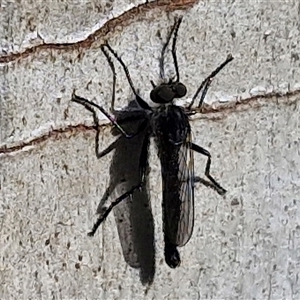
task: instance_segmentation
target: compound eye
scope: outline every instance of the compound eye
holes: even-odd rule
[[[187,91],[186,87],[182,83],[178,83],[174,88],[175,88],[176,97],[180,98],[186,95]]]
[[[154,90],[153,89],[150,93],[150,98],[153,102],[157,102],[155,101],[156,99],[156,91]]]
[[[172,89],[167,85],[161,85],[157,87],[151,91],[150,96],[151,100],[156,103],[160,103],[162,104],[172,102],[175,96],[173,89]]]

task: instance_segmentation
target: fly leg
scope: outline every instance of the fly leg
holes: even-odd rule
[[[179,72],[177,59],[176,50],[176,43],[178,30],[182,21],[182,17],[181,17],[177,19],[176,19],[174,24],[169,34],[168,35],[167,40],[163,47],[161,54],[160,61],[159,59],[160,71],[160,77],[161,79],[165,79],[164,65],[164,58],[166,49],[168,46],[170,41],[173,34],[174,33],[173,41],[172,46],[172,55],[175,68],[176,76],[176,82],[179,82]]]
[[[216,190],[220,195],[224,195],[226,192],[226,191],[210,174],[211,156],[211,154],[205,149],[193,143],[191,143],[191,149],[201,154],[206,156],[208,158],[207,161],[206,165],[205,172],[206,177],[210,180]]]
[[[134,86],[129,72],[127,67],[123,61],[118,55],[111,47],[107,42],[106,44],[101,47],[102,52],[104,52],[106,56],[107,57],[108,57],[108,53],[106,52],[105,47],[110,51],[112,55],[116,58],[121,65],[124,71],[128,82],[136,98],[137,103],[141,106],[140,107],[146,110],[150,111],[152,110],[150,106],[139,96]]]
[[[233,60],[233,56],[230,54],[229,54],[224,62],[211,73],[208,77],[203,80],[200,86],[195,93],[190,104],[187,108],[190,110],[194,103],[194,102],[198,96],[198,95],[202,89],[203,89],[198,106],[198,108],[200,108],[202,104],[207,93],[209,87],[211,83],[214,78],[227,64]]]
[[[105,47],[112,53],[121,64],[125,72],[128,81],[133,92],[136,97],[136,100],[142,108],[151,110],[147,103],[139,96],[135,89],[128,70],[126,66],[120,57],[116,53],[109,45],[109,44],[101,45],[101,49],[107,60],[112,71],[113,75],[113,89],[111,105],[111,110],[115,115],[116,111],[114,107],[115,99],[116,73],[114,65]],[[92,112],[94,120],[95,126],[99,124],[99,119],[98,121],[97,115],[94,109],[100,110],[111,122],[120,132],[123,136],[127,138],[132,138],[141,131],[134,134],[128,134],[122,127],[115,119],[115,118],[108,113],[105,109],[95,103],[76,95],[74,90],[73,92],[71,100],[82,105],[87,109]]]
[[[92,112],[95,124],[95,126],[100,127],[98,126],[99,122],[97,115],[94,109],[95,108],[99,109],[111,122],[120,132],[124,137],[129,138],[131,138],[135,135],[126,133],[126,132],[118,123],[115,119],[115,118],[110,115],[106,110],[97,104],[93,102],[81,97],[76,95],[75,92],[73,92],[71,101],[73,101],[82,105],[88,110],[91,112]]]
[[[96,113],[95,108],[99,109],[111,122],[119,131],[125,138],[130,139],[134,137],[142,131],[144,130],[147,125],[147,120],[143,121],[136,132],[134,133],[128,134],[118,122],[103,108],[97,104],[93,102],[79,96],[75,95],[75,93],[73,92],[71,101],[73,101],[82,105],[93,114],[94,126],[95,129],[97,133],[96,138],[96,154],[98,158],[99,158],[105,155],[114,149],[112,149],[104,154],[99,153],[98,144],[100,132],[99,131],[99,120]]]
[[[82,105],[88,110],[92,112],[95,125],[98,134],[98,127],[99,121],[97,115],[95,111],[95,108],[100,110],[111,122],[120,132],[123,136],[127,138],[131,138],[133,135],[127,133],[115,119],[115,118],[110,115],[105,109],[95,103],[76,95],[74,90],[73,92],[71,100]],[[116,111],[114,108],[115,98],[116,74],[115,69],[112,61],[110,57],[102,45],[101,49],[104,55],[105,55],[113,74],[113,88],[111,106],[111,110],[115,115]]]
[[[176,78],[175,82],[179,82],[179,71],[177,59],[176,50],[176,46],[177,36],[180,25],[182,21],[182,17],[177,20],[176,21],[174,27],[175,27],[174,32],[174,34],[172,46],[172,55],[174,63],[176,74]]]
[[[219,187],[215,187],[217,186],[210,181],[204,179],[198,176],[195,176],[194,179],[194,183],[200,183],[205,186],[214,190],[220,194],[220,195],[224,195],[224,194],[223,190],[220,190]]]

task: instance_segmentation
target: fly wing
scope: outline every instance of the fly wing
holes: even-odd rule
[[[189,133],[187,137],[186,143],[182,144],[179,151],[178,159],[179,167],[178,178],[180,185],[180,191],[179,195],[181,203],[180,216],[178,226],[176,241],[176,245],[180,246],[184,246],[189,240],[191,236],[193,231],[194,219],[194,167],[193,152],[190,147],[191,139],[191,133]]]
[[[186,135],[185,141],[180,145],[175,146],[168,150],[161,156],[162,162],[163,195],[163,214],[164,228],[165,242],[177,246],[184,246],[189,240],[192,234],[194,221],[194,168],[193,153],[190,148],[191,134],[189,131]]]

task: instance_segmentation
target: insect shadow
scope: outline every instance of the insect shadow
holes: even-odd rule
[[[114,67],[109,57],[107,57],[114,75],[113,90],[113,96],[111,109],[114,114],[114,119],[101,107],[94,103],[78,96],[73,93],[72,100],[82,105],[93,114],[94,126],[96,130],[95,145],[95,151],[97,158],[101,158],[113,151],[114,151],[110,166],[110,178],[109,185],[100,201],[97,210],[97,214],[101,215],[106,215],[113,209],[122,250],[125,261],[132,267],[140,269],[140,279],[143,284],[152,284],[154,277],[155,269],[154,226],[153,218],[148,190],[149,189],[148,176],[149,171],[148,160],[148,152],[151,130],[149,120],[145,111],[138,106],[135,100],[131,101],[128,106],[120,111],[114,110],[114,98],[116,79]],[[118,125],[112,129],[112,134],[118,138],[103,151],[99,151],[99,144],[100,130],[96,109],[98,109],[107,116],[114,123]],[[89,234],[92,237],[100,224],[96,223],[93,229]],[[113,203],[107,207],[108,200],[113,200],[118,201],[118,206]],[[126,135],[125,130],[129,132],[136,132],[136,134],[130,135]],[[136,185],[143,181],[143,185]]]

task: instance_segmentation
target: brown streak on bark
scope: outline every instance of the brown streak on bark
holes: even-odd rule
[[[5,145],[1,147],[0,148],[0,154],[8,154],[22,150],[25,147],[34,146],[46,141],[50,139],[54,140],[58,140],[63,138],[64,137],[69,137],[77,135],[81,133],[82,132],[87,132],[95,130],[96,129],[92,126],[88,126],[81,124],[73,126],[71,126],[71,125],[64,128],[55,129],[49,132],[31,140],[28,142],[24,142],[16,143],[16,145],[9,147]],[[110,125],[108,124],[104,124],[100,126],[102,130],[106,127]]]
[[[199,117],[202,119],[216,120],[214,115],[221,113],[224,115],[220,118],[223,119],[227,116],[223,113],[239,112],[244,111],[250,108],[259,108],[264,106],[272,102],[277,102],[279,105],[279,100],[283,98],[287,98],[287,101],[282,100],[281,103],[289,105],[290,104],[298,101],[297,99],[293,101],[289,101],[291,97],[300,96],[300,90],[294,90],[296,91],[291,91],[284,94],[282,93],[276,93],[276,92],[263,95],[252,96],[252,97],[242,100],[232,101],[228,103],[222,104],[224,103],[219,103],[215,105],[207,105],[207,104],[200,108],[196,108],[194,111],[203,115],[209,115],[204,117]]]
[[[125,12],[119,16],[108,21],[100,28],[96,31],[88,36],[85,40],[79,42],[73,43],[63,43],[59,44],[51,43],[46,43],[26,49],[25,51],[18,53],[13,53],[4,56],[0,56],[0,63],[8,63],[16,60],[25,58],[33,54],[41,51],[45,49],[49,50],[53,49],[54,50],[73,51],[82,48],[89,48],[95,42],[101,40],[103,43],[107,39],[109,34],[112,34],[116,32],[118,28],[122,28],[129,25],[138,19],[140,19],[150,10],[157,9],[169,11],[179,10],[183,10],[187,9],[195,4],[199,0],[158,0],[148,3],[144,3],[137,6]]]
[[[268,94],[264,96],[256,96],[240,101],[224,104],[220,104],[215,107],[209,106],[208,105],[203,109],[194,110],[202,115],[199,117],[193,117],[193,120],[198,119],[205,119],[213,121],[217,121],[225,119],[230,113],[236,113],[244,111],[248,109],[257,109],[267,105],[271,102],[274,103],[279,103],[286,105],[290,105],[300,100],[296,97],[300,95],[300,90],[294,90],[296,91],[289,92],[285,94],[273,93]],[[65,128],[61,129],[55,129],[48,133],[34,139],[28,142],[21,142],[16,145],[7,147],[7,145],[0,147],[0,154],[9,154],[21,150],[25,147],[37,145],[50,139],[55,140],[61,139],[63,137],[68,137],[78,135],[79,133],[92,131],[95,130],[93,126],[88,126],[80,124],[75,126],[69,126]],[[101,125],[101,130],[103,130],[107,127],[112,126],[109,124],[105,124]],[[284,96],[288,100],[281,100]]]

